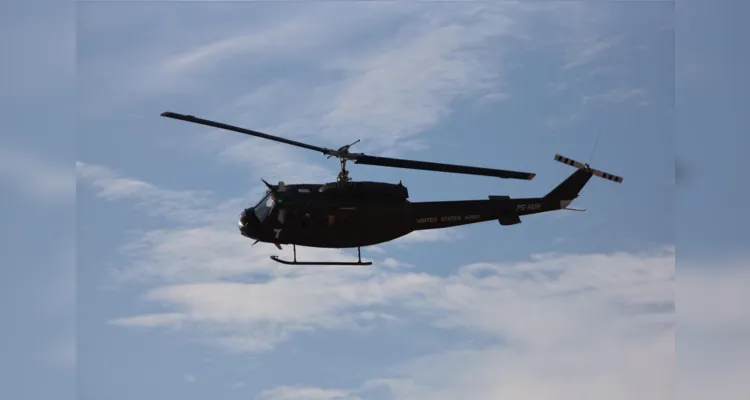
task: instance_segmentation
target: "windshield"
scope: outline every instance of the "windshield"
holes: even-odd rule
[[[271,210],[274,205],[274,199],[269,192],[255,207],[254,212],[259,221],[263,221],[270,213]]]

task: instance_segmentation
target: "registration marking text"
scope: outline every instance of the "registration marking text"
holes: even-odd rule
[[[518,204],[516,208],[516,211],[535,211],[541,209],[542,203],[533,203],[531,204]]]

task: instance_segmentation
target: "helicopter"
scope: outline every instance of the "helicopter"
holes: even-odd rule
[[[281,250],[281,245],[292,245],[294,257],[292,261],[270,256],[273,261],[289,265],[372,265],[370,261],[361,261],[361,248],[391,241],[418,230],[441,229],[496,220],[500,225],[507,226],[521,223],[521,216],[559,210],[586,211],[568,207],[591,178],[595,176],[621,184],[624,178],[592,168],[586,164],[555,154],[554,160],[576,168],[573,173],[542,197],[524,198],[512,198],[506,195],[490,196],[482,200],[410,202],[408,190],[401,181],[397,184],[367,181],[353,181],[346,168],[347,160],[358,164],[524,180],[533,180],[535,173],[373,156],[348,151],[359,140],[336,150],[312,145],[198,117],[166,111],[161,116],[245,134],[316,151],[329,158],[339,158],[341,169],[335,182],[312,184],[286,184],[282,181],[275,186],[261,179],[267,188],[265,195],[253,206],[245,209],[239,214],[238,227],[241,235],[257,242],[271,243]],[[344,261],[297,261],[296,246],[323,248],[357,248],[358,260],[354,262]]]

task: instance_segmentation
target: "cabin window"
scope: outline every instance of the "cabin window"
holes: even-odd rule
[[[269,193],[255,206],[254,212],[259,221],[263,221],[270,213],[275,203],[272,195]]]

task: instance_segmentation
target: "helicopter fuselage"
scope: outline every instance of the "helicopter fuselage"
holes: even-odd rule
[[[486,200],[470,200],[423,202],[409,202],[407,188],[401,184],[393,184],[377,182],[348,182],[319,185],[306,184],[285,186],[281,183],[271,188],[256,206],[243,210],[238,221],[240,233],[249,238],[263,242],[325,248],[349,248],[369,246],[397,239],[416,230],[438,229],[495,220],[504,225],[519,223],[518,216],[528,214],[560,209],[560,202],[542,198],[511,199],[507,196],[491,196]]]
[[[593,175],[622,184],[622,177],[593,169],[589,165],[555,154],[555,160],[576,168],[575,172],[542,197],[512,199],[508,196],[491,196],[486,200],[469,200],[426,202],[409,202],[407,189],[402,185],[377,182],[352,182],[346,167],[347,161],[363,165],[523,180],[532,180],[536,174],[528,172],[376,156],[349,152],[350,147],[359,141],[335,149],[318,146],[189,115],[166,111],[161,116],[243,134],[314,151],[329,158],[334,157],[339,160],[341,168],[336,182],[327,184],[271,185],[264,181],[269,190],[266,195],[256,206],[245,209],[240,215],[238,223],[241,234],[258,242],[270,242],[281,248],[281,244],[293,244],[294,260],[290,262],[271,255],[272,259],[283,264],[306,265],[372,265],[361,260],[360,247],[378,244],[396,239],[416,230],[437,229],[497,220],[501,225],[513,225],[521,223],[519,216],[563,209],[576,210],[568,207]],[[358,248],[358,259],[357,263],[341,262],[296,262],[296,245],[327,248]]]

